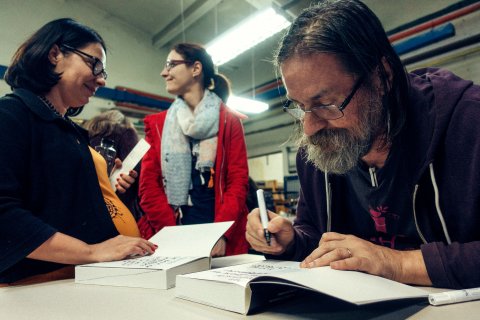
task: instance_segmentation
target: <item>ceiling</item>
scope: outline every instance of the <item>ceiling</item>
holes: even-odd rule
[[[88,0],[94,5],[133,28],[146,34],[151,38],[153,47],[168,49],[175,43],[185,41],[206,44],[218,35],[229,29],[243,19],[258,10],[271,5],[276,8],[290,20],[297,16],[302,9],[318,1],[302,0],[139,0],[135,1],[127,0]],[[279,33],[219,68],[219,72],[224,74],[231,80],[234,94],[244,94],[252,89],[276,78],[271,62],[273,52],[280,38]],[[453,0],[438,0],[434,1],[424,0],[363,0],[367,5],[378,15],[386,30],[390,30],[400,25],[440,9],[457,1]]]
[[[100,1],[92,0],[92,4],[137,30],[148,35],[152,39],[152,47],[166,49],[171,48],[173,44],[185,41],[206,44],[256,11],[272,5],[291,20],[305,7],[310,6],[310,0],[140,0],[136,1],[126,0],[104,0]],[[232,88],[235,94],[241,94],[275,78],[275,74],[271,64],[272,54],[280,35],[278,34],[220,67],[218,71],[226,75],[232,81]]]

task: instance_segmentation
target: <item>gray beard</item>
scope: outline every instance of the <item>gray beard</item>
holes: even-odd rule
[[[379,134],[382,122],[384,110],[381,97],[370,97],[366,104],[362,104],[365,109],[359,112],[358,122],[355,127],[347,128],[323,129],[311,136],[301,135],[297,141],[297,145],[306,150],[306,160],[322,171],[337,174],[344,174],[356,166],[359,160],[369,152],[375,139]]]
[[[370,135],[362,139],[353,135],[346,129],[325,129],[310,137],[304,137],[306,141],[303,146],[305,147],[308,162],[312,163],[316,167],[322,171],[337,174],[344,174],[356,166],[360,158],[368,152],[371,146],[371,139]]]

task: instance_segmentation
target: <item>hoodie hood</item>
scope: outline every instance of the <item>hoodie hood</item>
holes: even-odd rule
[[[452,121],[455,121],[456,114],[463,112],[457,106],[464,97],[468,90],[473,85],[472,81],[464,80],[447,70],[435,68],[426,68],[416,70],[409,74],[410,88],[410,104],[407,108],[407,124],[404,136],[413,144],[413,150],[416,150],[417,160],[420,165],[418,179],[428,167],[428,165],[434,161]],[[421,133],[418,128],[422,128]]]

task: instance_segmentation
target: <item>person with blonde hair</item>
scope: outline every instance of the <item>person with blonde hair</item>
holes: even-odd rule
[[[113,142],[113,146],[116,151],[116,155],[122,162],[139,141],[139,136],[132,122],[120,111],[116,109],[112,109],[103,112],[87,121],[83,126],[88,131],[91,146],[94,148],[100,145],[103,138],[109,139]],[[130,185],[129,189],[117,194],[120,199],[127,207],[133,215],[136,221],[144,214],[139,204],[138,189],[138,179]],[[138,175],[140,172],[140,163],[134,169]],[[123,219],[120,215],[117,219]]]
[[[111,109],[101,113],[87,121],[83,126],[89,133],[90,141],[92,148],[100,145],[102,138],[110,138],[114,143],[114,147],[117,153],[118,158],[123,161],[128,154],[139,141],[139,137],[135,128],[129,119],[120,111],[115,109]]]

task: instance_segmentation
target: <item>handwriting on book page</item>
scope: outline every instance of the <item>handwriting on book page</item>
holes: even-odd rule
[[[95,264],[94,266],[101,267],[129,268],[144,269],[156,269],[160,270],[172,268],[183,264],[188,263],[197,259],[197,257],[181,257],[151,256],[146,256],[144,257],[134,258],[125,260]]]
[[[123,267],[138,268],[166,269],[189,262],[193,258],[189,257],[173,257],[151,256],[143,257],[121,261]]]
[[[288,271],[295,271],[299,270],[299,262],[269,261],[263,261],[261,262],[234,266],[225,268],[213,269],[209,271],[197,273],[194,277],[209,280],[233,283],[241,285],[246,285],[248,282],[256,277],[266,275],[274,275],[272,274]]]

